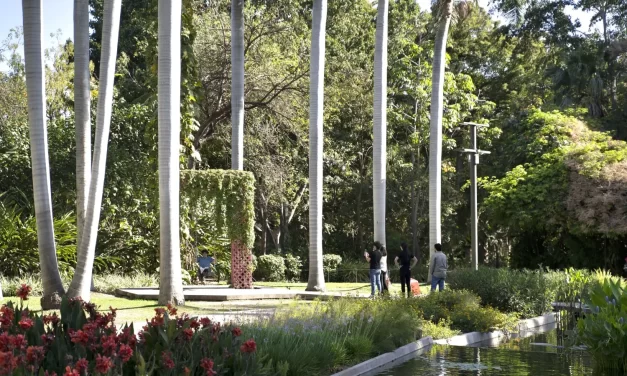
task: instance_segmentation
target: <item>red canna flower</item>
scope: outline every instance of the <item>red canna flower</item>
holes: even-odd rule
[[[25,337],[21,334],[13,336],[9,336],[10,345],[15,349],[21,349],[26,348],[27,344]]]
[[[190,328],[197,330],[200,326],[200,324],[197,319],[192,319],[190,322]]]
[[[241,352],[248,353],[252,353],[256,351],[256,344],[254,340],[255,339],[250,339],[248,340],[242,344],[240,348]]]
[[[238,327],[234,328],[233,327],[232,332],[233,336],[237,337],[241,336],[242,332],[240,328]]]
[[[167,369],[173,369],[175,366],[174,362],[171,357],[171,352],[162,351],[162,360],[163,366]]]
[[[88,333],[82,330],[79,330],[74,332],[70,332],[71,341],[74,343],[84,345],[82,346],[87,346],[90,340],[90,337]]]
[[[176,316],[177,312],[177,308],[175,308],[172,304],[168,304],[166,308],[171,316]]]
[[[33,325],[33,321],[29,318],[24,318],[20,320],[18,324],[23,330],[27,330],[31,328]]]
[[[9,326],[12,324],[14,317],[14,310],[9,307],[5,305],[3,305],[0,309],[0,326]]]
[[[50,324],[57,325],[60,320],[56,313],[54,313],[50,315],[44,315],[42,318],[44,324]]]
[[[101,342],[104,355],[111,356],[113,355],[117,347],[116,338],[117,337],[113,334],[107,337],[103,336],[101,339]]]
[[[83,374],[83,373],[87,372],[89,364],[89,363],[85,358],[81,358],[75,363],[74,368],[75,370],[79,372],[79,374]]]
[[[66,366],[64,375],[62,376],[79,376],[81,375],[79,371],[75,369],[73,369],[69,366]]]
[[[131,358],[133,354],[133,351],[130,346],[126,345],[127,344],[122,344],[118,352],[119,357],[121,358],[123,363],[124,363],[128,362]]]
[[[203,328],[205,328],[211,325],[211,320],[209,318],[205,317],[204,317],[200,319],[200,322]]]
[[[193,335],[193,330],[189,328],[188,329],[184,329],[182,333],[183,337],[183,338],[185,341],[189,341],[192,339]]]
[[[26,362],[29,364],[37,364],[41,362],[44,358],[45,356],[45,351],[44,347],[38,346],[28,346],[26,352]]]
[[[108,357],[97,354],[96,357],[96,371],[102,374],[106,374],[112,366],[112,360]]]
[[[203,358],[200,363],[201,367],[205,370],[207,376],[212,376],[216,375],[216,373],[213,369],[214,364],[213,360],[207,358]]]
[[[22,284],[21,287],[17,289],[16,295],[22,300],[28,300],[28,296],[32,290],[33,289],[29,286],[25,284]]]
[[[155,308],[156,315],[158,316],[162,316],[166,313],[166,309],[161,307],[157,308]]]

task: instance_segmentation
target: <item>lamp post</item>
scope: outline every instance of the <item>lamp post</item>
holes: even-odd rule
[[[483,154],[490,154],[490,152],[481,150],[478,149],[477,140],[477,129],[488,127],[488,125],[469,122],[464,122],[459,125],[470,127],[470,149],[461,149],[459,151],[468,155],[470,170],[470,187],[471,225],[471,261],[473,270],[478,270],[478,225],[477,202],[477,166],[480,160],[479,156]]]

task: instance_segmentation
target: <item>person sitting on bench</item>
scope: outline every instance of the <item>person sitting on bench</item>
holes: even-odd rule
[[[198,267],[199,271],[198,274],[198,278],[200,282],[204,282],[204,277],[209,278],[212,274],[210,268],[215,259],[209,256],[207,250],[202,250],[202,256],[197,258]]]

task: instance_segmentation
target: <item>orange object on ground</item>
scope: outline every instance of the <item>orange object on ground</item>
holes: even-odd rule
[[[412,278],[410,281],[410,285],[413,296],[421,295],[420,294],[420,285],[418,281]]]

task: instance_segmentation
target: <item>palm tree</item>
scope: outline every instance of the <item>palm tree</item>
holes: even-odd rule
[[[30,142],[31,147],[32,171],[34,199],[36,218],[38,244],[43,292],[41,303],[43,309],[59,308],[60,303],[60,296],[64,294],[64,290],[58,268],[54,233],[47,140],[45,82],[42,41],[43,22],[42,9],[42,0],[22,0],[23,16],[24,44]]]
[[[80,297],[86,300],[90,300],[90,290],[98,227],[102,200],[110,124],[112,112],[113,91],[121,7],[121,0],[104,0],[104,14],[101,61],[99,78],[100,82],[97,107],[96,132],[94,147],[94,154],[86,215],[84,219],[83,230],[78,252],[78,258],[75,273],[67,293],[71,297]]]
[[[181,19],[182,5],[181,0],[159,0],[158,7],[158,140],[159,175],[160,230],[160,285],[159,304],[184,304],[184,298],[181,273],[179,219],[179,156],[180,134],[180,86],[181,78],[180,51]]]
[[[386,142],[386,130],[387,126],[386,122],[387,108],[387,60],[388,14],[389,0],[379,0],[376,29],[376,38],[374,68],[374,119],[373,123],[374,129],[373,162],[373,192],[374,214],[374,240],[386,245],[386,165],[387,161]]]
[[[244,4],[244,0],[232,0],[231,5],[231,42],[232,86],[231,101],[232,113],[231,111],[232,127],[232,169],[237,170],[243,170],[243,153],[244,123],[244,19],[243,14]]]
[[[441,170],[442,148],[442,133],[443,99],[445,64],[447,37],[453,9],[453,0],[440,0],[437,4],[437,23],[432,70],[432,87],[430,113],[429,171],[429,245],[430,261],[434,252],[434,244],[441,242]],[[431,280],[430,274],[427,280]]]
[[[77,192],[77,245],[80,245],[82,236],[84,219],[87,207],[91,169],[91,134],[90,111],[90,80],[89,57],[89,0],[74,0],[74,99],[76,134],[76,170]]]
[[[325,36],[327,9],[327,0],[314,0],[313,7],[313,19],[311,44],[310,79],[310,106],[309,127],[310,131],[309,162],[309,274],[307,291],[325,291],[322,257],[322,204],[323,194],[322,190],[323,184],[323,110],[324,88],[325,44]]]

